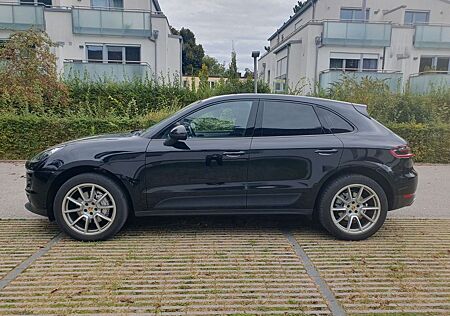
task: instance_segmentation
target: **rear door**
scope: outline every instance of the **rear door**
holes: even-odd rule
[[[313,105],[304,103],[275,100],[266,100],[261,102],[258,112],[255,133],[251,145],[248,178],[248,184],[247,207],[249,211],[254,210],[279,210],[283,212],[299,212],[303,210],[309,210],[314,206],[315,193],[318,189],[319,183],[325,175],[338,167],[343,147],[342,142],[335,136],[325,130],[319,120]]]

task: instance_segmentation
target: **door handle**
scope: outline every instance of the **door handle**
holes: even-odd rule
[[[224,156],[231,158],[237,158],[246,154],[245,153],[244,151],[238,151],[236,152],[224,152],[223,155]]]
[[[319,155],[324,156],[328,156],[338,153],[338,150],[336,149],[325,149],[321,150],[316,150],[315,153],[317,153]]]

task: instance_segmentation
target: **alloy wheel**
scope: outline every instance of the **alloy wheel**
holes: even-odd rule
[[[84,235],[96,235],[108,229],[114,221],[116,214],[116,203],[111,193],[103,187],[96,184],[87,183],[78,185],[71,189],[65,196],[62,203],[62,214],[64,220],[70,228]]]
[[[380,199],[375,191],[366,185],[358,184],[352,184],[343,188],[336,194],[332,200],[330,212],[333,221],[337,228],[346,233],[356,235],[364,233],[371,229],[377,222],[381,213],[381,204]]]

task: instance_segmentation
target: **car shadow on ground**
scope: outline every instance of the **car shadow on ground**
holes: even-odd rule
[[[177,230],[231,230],[243,230],[247,229],[258,230],[277,230],[282,231],[304,229],[321,233],[325,232],[323,228],[309,217],[300,215],[205,215],[197,216],[162,216],[141,218],[137,217],[132,218],[125,224],[124,231],[137,229],[144,230],[168,230],[172,231]]]

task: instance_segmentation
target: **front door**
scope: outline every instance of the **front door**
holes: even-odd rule
[[[343,146],[341,141],[334,135],[325,133],[312,105],[293,102],[268,100],[263,102],[258,113],[255,135],[251,145],[248,184],[248,210],[275,210],[287,212],[297,212],[310,210],[314,204],[314,196],[313,191],[318,189],[319,182],[325,175],[338,167]]]
[[[152,139],[148,147],[146,158],[146,193],[149,210],[154,213],[162,213],[205,212],[227,210],[243,210],[246,206],[246,186],[250,146],[253,132],[258,102],[254,100],[241,100],[237,101],[224,101],[201,108],[181,119],[177,124],[185,125],[189,135],[188,139],[169,146],[165,142],[168,132],[173,126],[169,126],[159,139]]]

